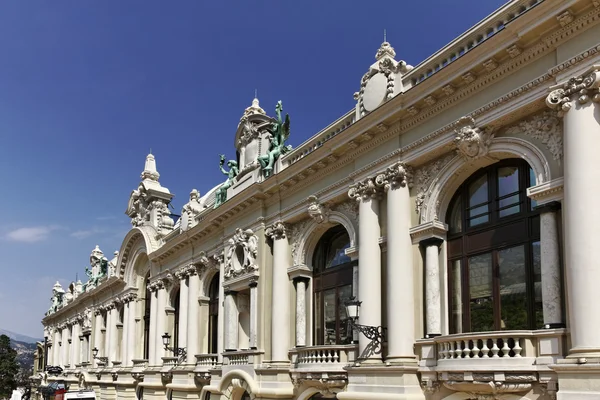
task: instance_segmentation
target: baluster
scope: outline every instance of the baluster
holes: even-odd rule
[[[460,359],[463,351],[462,349],[462,345],[463,341],[461,340],[457,340],[456,343],[455,358]]]
[[[473,358],[477,358],[481,357],[479,355],[480,350],[478,346],[478,339],[473,339],[473,348],[472,350]]]
[[[449,357],[449,344],[450,343],[446,342],[444,344],[443,342],[444,349],[443,351],[444,359],[448,359]]]
[[[327,363],[331,363],[332,361],[332,351],[333,350],[329,349],[327,350],[326,351],[326,357],[325,362]]]
[[[503,353],[503,357],[510,357],[509,352],[510,352],[510,348],[508,344],[508,338],[502,338],[503,342],[502,353]]]
[[[483,354],[482,353],[482,358],[489,358],[489,348],[487,344],[487,342],[488,340],[484,338],[483,340],[482,338],[482,348],[481,350]]]
[[[453,359],[454,357],[454,341],[450,341],[452,342],[448,342],[448,357],[449,359]]]
[[[514,357],[518,358],[521,357],[522,348],[520,345],[520,338],[514,338],[514,348],[513,346]]]
[[[500,349],[498,348],[497,343],[498,339],[492,339],[493,345],[491,350],[492,354],[492,358],[499,358],[498,353]]]
[[[335,350],[333,354],[333,360],[331,360],[335,363],[338,363],[340,359],[340,355],[338,350]]]
[[[472,349],[471,345],[472,341],[468,340],[466,340],[465,343],[465,348],[463,351],[464,354],[464,358],[471,358],[472,356]]]

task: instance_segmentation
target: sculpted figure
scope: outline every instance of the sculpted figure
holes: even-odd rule
[[[183,206],[181,230],[187,230],[194,226],[196,216],[198,216],[204,208],[200,202],[200,194],[197,189],[193,189],[190,194],[190,199],[188,203]]]
[[[225,162],[225,156],[221,154],[219,168],[223,174],[227,175],[227,179],[217,190],[215,194],[215,201],[214,208],[216,208],[222,204],[227,200],[227,189],[233,185],[235,178],[239,174],[238,164],[235,160],[230,160],[226,163],[230,171],[224,170],[223,166]]]
[[[285,121],[283,121],[281,116],[282,108],[282,102],[278,101],[276,108],[277,119],[272,126],[272,134],[269,139],[270,141],[270,146],[267,154],[257,157],[265,177],[269,177],[272,173],[274,164],[280,156],[291,150],[291,146],[286,146],[285,142],[288,138],[290,134],[290,120],[289,115],[286,114]]]
[[[88,277],[88,282],[84,286],[84,291],[88,291],[96,287],[100,279],[107,275],[108,271],[108,261],[97,245],[90,255],[90,268],[86,267],[85,272]]]

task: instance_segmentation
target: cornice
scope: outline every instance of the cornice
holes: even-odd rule
[[[538,205],[542,205],[548,203],[556,201],[562,201],[564,194],[564,179],[565,178],[562,177],[531,187],[527,189],[527,196],[533,200],[537,201]]]
[[[439,221],[430,221],[410,228],[409,232],[412,240],[413,244],[418,244],[422,241],[428,239],[435,239],[446,240],[447,225]]]

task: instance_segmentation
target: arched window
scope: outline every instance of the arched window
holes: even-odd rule
[[[246,391],[245,391],[242,396],[240,400],[251,400],[251,398],[250,394]]]
[[[218,349],[217,345],[218,341],[218,324],[219,302],[220,276],[218,272],[217,272],[212,279],[209,288],[209,319],[208,323],[209,347],[208,352],[212,354],[218,353]]]
[[[318,244],[313,259],[314,314],[315,340],[315,345],[336,344],[350,344],[353,338],[352,331],[345,307],[345,302],[352,297],[353,268],[356,263],[351,261],[349,257],[345,254],[345,250],[350,247],[350,239],[344,227],[340,225],[330,229],[323,235]]]
[[[179,345],[179,331],[180,309],[180,291],[179,288],[173,297],[173,302],[172,306],[174,310],[173,331],[173,347],[178,349]]]
[[[143,322],[144,320],[143,333],[144,344],[143,351],[143,359],[149,359],[150,333],[150,326],[151,308],[150,306],[152,293],[147,286],[149,279],[150,274],[148,273],[144,279],[143,286],[145,289],[145,293],[143,307]]]
[[[535,184],[535,177],[531,168],[524,160],[511,159],[502,161],[476,172],[459,188],[450,204],[446,220],[449,226],[447,247],[448,251],[448,267],[450,326],[452,333],[524,329],[537,329],[543,325],[541,294],[541,281],[539,213],[534,210],[535,203],[526,197],[526,188]]]

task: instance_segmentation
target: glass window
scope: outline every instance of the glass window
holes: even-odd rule
[[[515,159],[502,161],[477,172],[458,189],[449,208],[446,220],[449,226],[448,237],[449,242],[448,251],[449,317],[452,333],[502,330],[537,329],[543,325],[539,236],[539,213],[532,208],[532,204],[526,196],[526,188],[535,183],[532,170],[525,161]]]
[[[208,329],[209,353],[214,354],[218,352],[218,324],[219,302],[220,276],[218,272],[217,272],[211,281],[209,289],[209,314]]]
[[[352,290],[353,268],[356,263],[351,261],[345,253],[345,249],[349,247],[350,242],[348,234],[342,226],[337,226],[327,231],[318,243],[313,261],[313,272],[315,336],[315,345],[326,345],[347,344],[352,342],[352,331],[349,320],[346,314],[345,304],[352,296]]]

